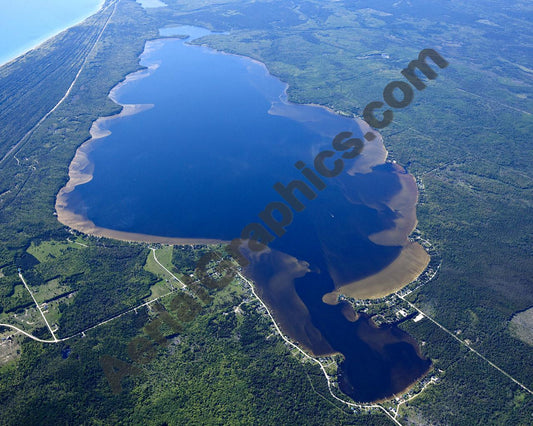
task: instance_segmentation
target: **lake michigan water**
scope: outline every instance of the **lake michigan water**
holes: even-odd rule
[[[97,11],[103,3],[103,0],[14,0],[0,0],[0,66],[22,54],[56,34],[83,20]]]
[[[124,104],[150,104],[154,106],[137,114],[106,122],[111,134],[93,143],[88,157],[94,165],[93,179],[68,195],[68,209],[84,216],[102,228],[169,237],[232,239],[239,236],[243,227],[258,220],[257,215],[272,201],[283,201],[273,188],[274,182],[285,184],[302,177],[294,165],[299,160],[311,166],[317,153],[330,148],[333,137],[340,132],[349,131],[361,138],[360,122],[315,106],[289,104],[286,100],[286,85],[269,74],[264,66],[247,58],[221,53],[177,39],[149,41],[141,62],[152,69],[146,78],[132,79],[117,91],[118,100]],[[340,367],[340,388],[357,401],[374,401],[400,392],[425,373],[432,362],[420,356],[416,342],[396,326],[377,328],[365,314],[356,319],[346,302],[328,306],[321,298],[334,289],[336,278],[348,282],[379,272],[399,256],[402,246],[374,244],[368,236],[391,227],[397,214],[387,207],[387,201],[400,191],[399,176],[406,171],[384,160],[384,149],[379,141],[365,142],[363,154],[354,160],[345,160],[345,172],[333,179],[326,179],[327,188],[317,193],[317,199],[309,201],[299,194],[307,209],[295,215],[287,233],[269,245],[274,250],[254,261],[246,271],[256,282],[258,292],[269,305],[286,333],[317,355],[343,353],[344,359]],[[165,35],[186,33],[199,37],[209,32],[199,29],[166,30]]]

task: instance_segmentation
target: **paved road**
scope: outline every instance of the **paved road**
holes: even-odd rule
[[[42,316],[54,340],[54,342],[58,342],[58,340],[55,335],[43,312],[41,308],[30,289],[21,273],[19,271],[19,276],[27,290],[31,296],[38,309]]]
[[[57,343],[63,340],[44,340],[36,337],[13,325],[9,324],[0,323],[0,326],[10,328],[15,330],[20,333],[21,333],[34,340],[43,343]]]
[[[176,276],[163,265],[160,263],[156,256],[156,249],[152,248],[151,248],[153,255],[154,259],[161,268],[163,269],[171,276],[177,281],[181,284],[182,288],[186,288],[186,285]]]
[[[533,391],[532,391],[527,387],[502,369],[493,363],[480,353],[462,340],[457,337],[454,333],[449,330],[432,318],[422,311],[412,303],[406,300],[404,296],[398,296],[421,314],[459,342],[459,343],[467,348],[494,368],[511,380],[516,384],[529,393],[533,395]]]

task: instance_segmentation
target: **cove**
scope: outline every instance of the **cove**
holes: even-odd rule
[[[229,241],[239,236],[244,225],[258,221],[257,215],[271,200],[283,201],[273,187],[276,182],[286,183],[303,177],[294,164],[301,160],[309,166],[318,152],[331,148],[331,141],[336,134],[347,131],[360,138],[369,130],[362,121],[339,115],[323,107],[291,104],[287,100],[287,85],[270,75],[264,65],[248,58],[223,53],[188,42],[211,33],[198,28],[182,27],[161,34],[189,34],[189,40],[163,39],[148,42],[140,63],[148,68],[132,75],[110,93],[112,98],[126,106],[119,117],[98,119],[91,130],[92,138],[79,149],[70,167],[70,180],[58,195],[56,207],[60,221],[83,232],[131,240],[183,243]],[[378,328],[364,315],[357,317],[347,302],[337,302],[337,293],[350,293],[357,284],[383,273],[393,264],[404,262],[402,256],[414,246],[406,238],[416,224],[415,208],[417,193],[413,178],[401,167],[386,160],[387,154],[381,137],[366,142],[360,157],[346,161],[345,172],[326,182],[327,186],[313,201],[297,194],[307,208],[296,215],[286,234],[272,243],[270,252],[250,256],[251,264],[244,272],[254,280],[258,294],[268,305],[285,333],[317,356],[340,353],[344,358],[339,370],[340,389],[358,402],[382,400],[402,391],[427,372],[431,362],[420,355],[418,346],[411,337],[396,326]]]

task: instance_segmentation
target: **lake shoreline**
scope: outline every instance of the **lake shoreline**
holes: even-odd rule
[[[417,279],[424,271],[429,263],[430,258],[421,245],[415,242],[410,242],[405,245],[400,254],[393,262],[377,273],[363,279],[344,284],[333,291],[324,295],[322,299],[325,304],[336,305],[338,302],[338,298],[342,295],[359,300],[374,300],[384,298],[399,291]]]
[[[403,342],[406,338],[396,336],[387,329],[383,329],[374,336],[359,335],[357,330],[365,327],[363,321],[354,315],[347,318],[340,313],[340,309],[322,301],[324,292],[320,292],[320,286],[325,284],[332,271],[321,275],[303,259],[314,254],[299,251],[299,246],[292,247],[290,238],[286,253],[294,253],[297,258],[279,251],[279,256],[253,262],[249,270],[259,297],[269,308],[286,335],[293,339],[315,357],[342,353],[346,358],[343,364],[352,383],[359,383],[360,369],[357,362],[357,351],[366,349],[366,342],[380,341]],[[75,188],[93,180],[95,165],[91,162],[90,155],[99,140],[103,142],[111,133],[111,121],[145,111],[155,106],[151,104],[120,104],[119,90],[131,82],[151,75],[161,62],[161,58],[146,57],[153,49],[163,45],[166,38],[147,41],[140,57],[139,70],[129,74],[109,92],[109,98],[122,107],[118,114],[99,118],[92,123],[90,131],[91,138],[79,147],[69,167],[69,180],[56,196],[56,213],[59,221],[70,228],[89,235],[139,243],[182,245],[228,244],[220,239],[167,237],[163,236],[172,217],[159,216],[153,211],[143,218],[143,223],[152,223],[159,226],[144,228],[158,235],[120,231],[98,226],[87,217],[83,200],[68,196]],[[374,200],[368,191],[361,187],[361,192],[354,191],[352,205],[359,203],[377,211],[388,211],[390,216],[385,232],[374,233],[375,242],[367,236],[373,246],[390,246],[389,253],[397,249],[402,269],[409,269],[405,257],[400,253],[409,254],[415,246],[424,251],[422,247],[409,241],[407,237],[416,224],[416,208],[410,205],[416,201],[417,193],[413,178],[400,166],[392,164],[384,169],[391,175],[386,180],[377,172],[372,176],[364,178],[363,182],[400,182],[398,195],[394,185],[384,199]],[[302,104],[292,104],[287,98],[288,83],[281,82],[280,90],[267,100],[265,112],[272,116],[281,116],[306,123],[311,123],[328,137],[340,126],[346,126],[354,133],[372,131],[376,136],[372,143],[366,144],[357,164],[346,170],[348,182],[358,182],[356,175],[369,175],[375,173],[375,169],[385,163],[388,154],[380,134],[372,129],[362,119],[345,117],[330,128],[319,121],[323,115],[330,121],[339,115],[326,106],[320,106],[315,111],[323,110],[317,118],[312,111],[318,105]],[[384,391],[387,387],[386,380],[379,371],[390,369],[390,375],[398,374],[403,371],[401,366],[388,364],[386,352],[380,350],[369,357],[369,364],[377,367],[371,374],[379,381],[383,380]],[[266,64],[249,57],[221,52],[204,46],[192,45],[211,52],[235,57],[261,65],[256,74],[280,80],[268,72]],[[414,280],[426,268],[417,264],[413,275],[402,275],[394,289],[386,288],[387,295],[397,291]],[[193,235],[202,229],[204,235],[218,235],[208,228],[203,228],[204,221],[195,221],[191,228],[177,228],[173,235],[180,235],[184,229],[187,235]],[[159,184],[155,181],[147,186],[149,192],[157,190],[162,191],[149,205],[169,197],[164,181]],[[393,260],[393,256],[381,258],[382,267],[378,274],[387,271],[399,275],[393,266],[399,262],[386,263]],[[123,207],[115,213],[116,220],[109,222],[110,227],[135,210]],[[386,394],[376,388],[357,394],[369,400]],[[339,276],[344,276],[345,281],[361,276],[351,272],[345,258],[342,264],[347,267]],[[120,158],[124,165],[129,163],[122,147],[117,147],[112,158]],[[339,339],[331,327],[343,330],[351,339]],[[324,291],[344,291],[341,280]],[[297,292],[296,286],[308,285],[316,290],[303,293]],[[177,167],[190,173],[185,164],[169,162],[167,168]],[[419,368],[424,362],[419,355],[412,352],[413,360]],[[110,186],[109,180],[100,180],[101,190],[106,192]],[[101,207],[114,206],[115,199],[110,197]],[[133,173],[139,183],[147,178],[145,174]],[[312,322],[317,318],[330,318],[316,326]],[[110,162],[107,171],[111,171],[119,165]],[[234,231],[222,234],[220,238],[230,238]],[[153,97],[140,98],[146,102],[155,102]],[[132,152],[135,156],[143,146],[139,145]],[[379,297],[384,297],[385,290],[380,286]],[[139,162],[136,170],[143,170],[144,164]],[[183,175],[183,182],[189,182],[187,173]],[[295,106],[303,107],[303,111],[295,111]],[[231,208],[226,214],[232,215],[236,212]],[[408,343],[417,350],[416,343]],[[140,124],[147,115],[138,119]],[[129,226],[133,230],[142,228]],[[138,98],[130,98],[134,103]],[[70,211],[69,200],[73,204]],[[220,216],[229,220],[230,216]],[[131,172],[124,176],[131,177]],[[246,202],[254,200],[245,198]],[[107,178],[112,178],[113,172]]]
[[[0,68],[12,63],[30,52],[41,48],[45,43],[66,31],[80,24],[103,9],[106,2],[105,0],[100,0],[98,5],[82,18],[65,24],[67,26],[61,26],[61,29],[55,29],[44,35],[35,41],[26,43],[25,45],[10,52],[7,52],[4,59],[0,59]]]
[[[229,244],[229,241],[211,238],[192,237],[186,238],[121,231],[99,226],[83,215],[68,209],[68,195],[78,186],[90,182],[93,177],[94,166],[88,158],[95,144],[111,134],[108,128],[109,122],[145,111],[155,106],[151,104],[121,104],[118,99],[118,91],[129,83],[149,76],[160,66],[156,62],[140,69],[125,75],[124,79],[110,90],[108,97],[123,108],[118,114],[98,118],[93,123],[90,130],[91,137],[78,148],[69,168],[69,180],[56,196],[56,212],[59,222],[72,229],[89,235],[120,240],[129,242],[180,245],[209,244]],[[333,294],[340,295],[339,290],[360,287],[360,283],[379,280],[383,277],[390,277],[398,272],[398,262],[405,263],[406,258],[412,257],[413,252],[412,243],[407,242],[397,260],[372,276],[355,282],[345,284],[323,297],[325,303],[333,304]],[[372,165],[376,160],[384,162],[388,155],[381,134],[373,129],[359,117],[351,117],[364,132],[372,131],[384,149],[378,149],[363,164],[359,165],[359,173],[370,173]],[[417,278],[422,273],[429,262],[429,257],[426,253],[427,259],[420,261],[420,255],[418,264],[425,262],[424,266],[417,269],[418,274],[409,273],[401,278],[395,280],[396,284],[391,287],[391,291],[385,293],[382,289],[372,294],[364,294],[369,298],[374,299],[388,296],[404,287]],[[397,229],[370,236],[370,239],[381,245],[394,245],[398,243],[399,233]],[[329,107],[313,103],[307,104],[292,103],[288,99],[289,83],[283,82],[285,87],[279,100],[285,105],[307,105],[321,108],[331,114],[337,115],[340,113]],[[201,44],[189,43],[186,44],[211,50],[215,53],[245,58],[260,66],[266,74],[276,77],[269,72],[265,64],[254,58],[213,49]],[[167,39],[180,37],[163,36],[146,42],[145,47],[140,57],[157,49],[157,44]],[[404,196],[408,185],[405,179],[401,179],[403,190],[389,203],[391,207],[398,208],[398,200]],[[408,221],[412,232],[416,224],[416,202],[413,208],[414,220]],[[355,170],[348,170],[349,175]],[[348,291],[350,293],[359,294],[358,292]],[[393,241],[387,243],[391,236]],[[404,223],[400,228],[406,228]],[[406,174],[407,181],[410,175]]]
[[[68,208],[68,195],[80,185],[90,182],[93,177],[94,165],[89,159],[89,154],[94,148],[94,144],[109,136],[112,132],[107,129],[109,122],[146,111],[154,107],[154,104],[123,104],[118,101],[118,93],[120,89],[129,83],[149,76],[158,68],[159,64],[152,64],[125,75],[124,79],[110,90],[108,97],[122,108],[120,112],[113,115],[101,117],[94,121],[89,132],[92,137],[79,146],[69,166],[69,180],[60,190],[56,196],[55,208],[58,221],[67,227],[87,235],[113,239],[127,242],[178,245],[206,245],[227,244],[231,242],[218,239],[204,238],[184,238],[153,235],[115,230],[98,226],[84,215],[78,214]],[[148,44],[157,43],[160,39],[148,40],[141,55],[151,52],[154,47]]]

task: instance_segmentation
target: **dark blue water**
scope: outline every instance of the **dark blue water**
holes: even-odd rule
[[[151,50],[143,55],[143,65],[160,64],[149,77],[130,82],[120,90],[119,99],[122,104],[155,104],[151,110],[110,122],[111,135],[96,143],[90,157],[95,166],[93,181],[76,188],[70,197],[69,208],[84,214],[98,226],[117,230],[170,237],[231,239],[239,237],[244,226],[259,221],[257,215],[272,201],[283,201],[272,185],[277,182],[285,184],[302,177],[293,164],[300,160],[311,166],[316,153],[330,148],[333,137],[340,132],[349,131],[362,138],[357,122],[318,107],[287,104],[284,99],[285,85],[268,74],[265,67],[246,58],[218,53],[177,39],[153,42]],[[416,344],[407,334],[395,327],[376,329],[364,315],[354,322],[349,320],[343,304],[332,306],[322,303],[322,296],[334,289],[333,276],[339,284],[373,274],[391,263],[400,253],[401,247],[374,245],[367,236],[392,226],[396,213],[387,208],[385,202],[399,190],[398,170],[390,164],[378,164],[368,171],[363,166],[365,157],[345,161],[345,169],[361,166],[360,173],[344,173],[326,181],[327,187],[312,201],[300,196],[307,209],[295,214],[287,233],[269,245],[274,251],[254,261],[246,272],[255,279],[262,298],[271,306],[284,331],[318,355],[340,351],[344,356],[340,378],[341,389],[358,401],[373,401],[399,392],[427,371],[430,361],[419,357]],[[370,157],[378,150],[367,141],[363,153]]]

